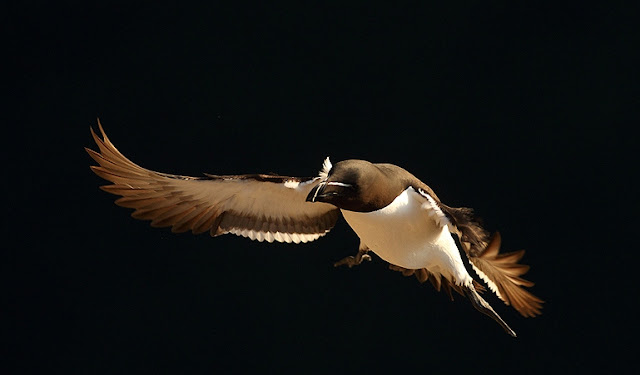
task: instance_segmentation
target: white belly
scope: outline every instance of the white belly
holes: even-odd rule
[[[455,283],[471,284],[471,278],[464,267],[458,250],[447,225],[440,227],[429,214],[430,210],[422,207],[426,200],[411,188],[408,188],[388,206],[376,211],[364,213],[342,210],[343,216],[362,241],[371,250],[387,262],[409,269],[418,269],[425,268],[431,272],[441,274],[449,279],[453,276]]]

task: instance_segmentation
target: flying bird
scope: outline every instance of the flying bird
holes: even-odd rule
[[[85,148],[88,153],[98,164],[90,167],[98,175],[113,184],[100,187],[105,191],[122,197],[115,200],[116,205],[134,209],[132,216],[137,219],[150,220],[153,227],[170,227],[173,232],[209,233],[214,236],[230,233],[261,242],[305,243],[322,237],[332,229],[341,214],[360,239],[358,252],[335,263],[352,267],[372,258],[368,253],[372,252],[388,263],[390,268],[407,276],[414,275],[421,282],[430,281],[438,291],[444,289],[452,299],[451,289],[467,297],[475,308],[495,320],[511,337],[517,335],[479,294],[486,286],[506,304],[512,306],[524,317],[540,315],[543,301],[523,288],[534,284],[520,277],[530,268],[518,263],[524,254],[524,250],[499,254],[501,238],[497,232],[492,236],[474,220],[471,209],[451,207],[443,204],[431,188],[406,170],[393,164],[377,164],[362,160],[344,160],[333,165],[327,157],[318,176],[305,178],[266,174],[219,175],[207,174],[199,178],[151,171],[135,164],[117,150],[98,121],[101,139],[91,127],[91,132],[100,152]]]

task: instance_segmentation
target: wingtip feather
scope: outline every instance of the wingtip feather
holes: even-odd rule
[[[470,257],[473,268],[490,287],[490,288],[505,304],[513,306],[520,314],[526,317],[532,317],[541,314],[542,305],[543,301],[522,287],[531,287],[535,283],[519,277],[529,271],[529,266],[518,263],[524,255],[524,250],[500,254],[499,251],[501,243],[501,239],[500,235],[497,231],[492,237],[487,247],[476,256]]]

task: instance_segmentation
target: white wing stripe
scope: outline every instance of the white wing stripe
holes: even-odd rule
[[[295,233],[265,232],[239,228],[235,228],[228,231],[229,233],[261,242],[266,241],[270,243],[274,241],[290,243],[306,243],[317,239],[325,235],[326,233],[311,234]]]
[[[435,200],[427,193],[423,189],[418,188],[418,193],[428,201],[423,203],[422,208],[429,211],[429,216],[432,217],[441,228],[447,226],[451,227],[452,225],[448,218],[440,208]]]
[[[504,297],[500,294],[499,290],[496,284],[484,273],[471,262],[469,262],[474,270],[478,275],[488,286],[490,290],[498,296],[501,300],[505,301]]]

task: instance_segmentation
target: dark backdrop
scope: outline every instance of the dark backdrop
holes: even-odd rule
[[[381,7],[370,5],[255,5],[222,6],[99,4],[9,6],[3,16],[6,86],[3,136],[6,240],[3,253],[5,352],[1,359],[18,373],[149,373],[308,372],[337,373],[360,371],[424,372],[539,373],[553,370],[610,372],[633,353],[626,340],[635,336],[633,274],[637,257],[634,225],[636,156],[639,92],[637,48],[639,44],[636,9],[612,5],[594,6],[471,1],[463,4]],[[356,251],[359,240],[342,219],[329,235],[309,245],[263,244],[232,236],[176,235],[130,218],[128,210],[114,206],[113,197],[97,189],[104,182],[91,173],[84,146],[94,147],[89,131],[99,117],[117,148],[134,161],[152,170],[189,175],[270,172],[299,176],[315,175],[326,155],[337,161],[350,157],[399,164],[424,180],[449,205],[474,207],[488,229],[502,232],[504,251],[527,249],[524,262],[533,266],[527,277],[537,283],[532,291],[546,301],[542,316],[528,320],[490,296],[489,301],[520,336],[514,340],[460,296],[450,303],[444,293],[388,270],[380,258],[354,269],[333,269],[332,262]]]

